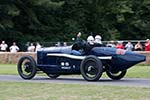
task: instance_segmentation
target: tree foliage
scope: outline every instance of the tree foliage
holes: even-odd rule
[[[115,39],[113,40],[122,39],[145,39],[150,37],[150,1],[148,0],[90,0],[0,0],[0,40],[15,41],[23,42],[30,41],[71,41],[71,38],[75,36],[77,32],[82,31],[84,38],[92,32],[94,35],[99,34],[103,36],[103,40],[108,40]]]

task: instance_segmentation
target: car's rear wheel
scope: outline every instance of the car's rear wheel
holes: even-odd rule
[[[80,69],[81,73],[85,80],[90,81],[95,81],[99,80],[100,76],[101,77],[103,70],[102,62],[96,57],[94,56],[87,56],[81,63]]]
[[[55,79],[61,75],[57,74],[48,74],[47,72],[47,76],[48,76],[53,79]]]
[[[37,71],[36,70],[36,63],[34,59],[30,56],[24,56],[21,58],[20,59],[18,63],[18,66],[17,67],[19,75],[24,79],[32,79],[35,75]]]
[[[123,70],[125,71],[120,71],[116,73],[112,73],[111,71],[106,71],[106,73],[108,76],[110,78],[114,80],[119,80],[125,76],[127,71],[128,70]]]

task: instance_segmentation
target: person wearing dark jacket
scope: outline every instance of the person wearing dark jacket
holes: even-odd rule
[[[83,55],[86,55],[90,52],[88,51],[92,51],[91,50],[94,46],[95,45],[94,42],[94,37],[90,35],[89,37],[88,35],[87,42],[86,41],[83,45]]]

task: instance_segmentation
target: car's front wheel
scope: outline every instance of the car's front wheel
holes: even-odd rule
[[[18,62],[18,66],[17,67],[19,75],[24,79],[31,79],[35,76],[36,72],[36,63],[34,59],[30,56],[24,56],[21,58],[20,59]]]
[[[103,70],[102,62],[95,56],[87,56],[81,63],[80,69],[81,73],[85,80],[90,81],[95,81],[99,80],[100,76],[101,77]]]
[[[108,76],[110,78],[114,80],[119,80],[125,76],[127,71],[128,70],[123,70],[125,71],[120,71],[116,73],[112,73],[111,71],[106,71],[106,73]]]

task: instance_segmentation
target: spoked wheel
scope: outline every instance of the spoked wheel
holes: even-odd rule
[[[47,76],[48,76],[53,79],[55,79],[61,75],[57,74],[48,74],[47,72]]]
[[[94,56],[87,56],[82,62],[80,68],[81,73],[85,80],[90,81],[95,81],[99,80],[100,76],[101,77],[103,70],[102,62],[96,57]]]
[[[36,72],[36,63],[34,59],[30,56],[26,56],[22,57],[19,61],[18,64],[17,68],[18,66],[18,72],[20,76],[24,79],[31,79],[35,76]]]
[[[127,71],[128,70],[123,70],[125,71],[120,71],[116,73],[112,73],[111,71],[106,71],[106,73],[108,76],[110,78],[114,80],[119,80],[125,76]]]

